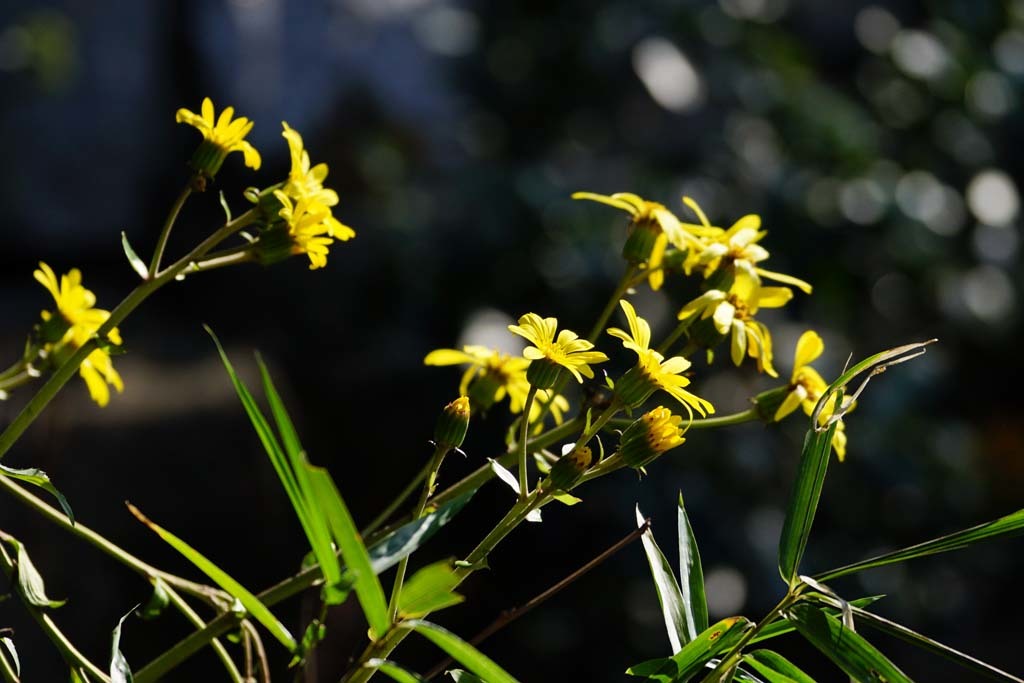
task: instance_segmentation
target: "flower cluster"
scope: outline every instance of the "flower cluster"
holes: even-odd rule
[[[47,289],[53,297],[56,305],[56,313],[44,309],[41,313],[42,322],[37,329],[43,346],[43,355],[61,365],[73,352],[93,339],[99,329],[109,318],[110,312],[95,307],[96,299],[94,294],[82,285],[81,272],[75,268],[58,278],[52,267],[41,261],[38,268],[33,274],[35,279]],[[108,405],[110,395],[108,384],[119,392],[123,391],[122,379],[113,366],[109,352],[106,348],[100,347],[91,351],[79,367],[79,374],[85,382],[93,400],[101,407]],[[115,345],[123,343],[116,327],[106,333],[106,340]]]

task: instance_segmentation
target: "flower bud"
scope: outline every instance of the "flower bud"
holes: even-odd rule
[[[548,481],[549,485],[544,488],[559,490],[568,490],[575,485],[590,466],[593,458],[591,449],[586,446],[578,446],[561,458],[552,466]]]
[[[776,421],[776,416],[779,408],[792,390],[792,387],[786,385],[762,392],[753,398],[758,418],[765,423],[770,423]]]
[[[644,403],[658,387],[650,378],[641,366],[635,366],[625,373],[615,384],[615,395],[626,405],[630,407],[637,407]]]
[[[438,447],[452,449],[460,448],[467,433],[470,416],[470,403],[468,397],[462,396],[447,405],[439,417],[435,427],[434,440]]]
[[[645,218],[638,221],[634,220],[631,224],[630,230],[623,247],[622,255],[629,262],[635,264],[646,263],[649,259],[659,238],[663,234],[663,230],[656,220],[652,218]]]
[[[531,386],[541,390],[551,389],[557,382],[563,371],[563,367],[546,357],[532,360],[527,370],[526,377]]]
[[[253,253],[257,262],[265,266],[273,265],[290,257],[296,253],[294,241],[285,223],[278,223],[260,232],[258,239],[252,247]]]
[[[660,406],[645,414],[626,429],[620,440],[619,455],[626,464],[634,468],[639,468],[651,462],[665,452],[685,442],[683,435],[685,430],[681,429],[682,417],[674,415],[666,408]]]

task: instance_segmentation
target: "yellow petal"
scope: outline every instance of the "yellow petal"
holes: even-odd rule
[[[727,301],[723,301],[714,309],[713,318],[715,328],[722,334],[728,333],[734,319],[735,311],[735,307]]]
[[[453,349],[438,349],[429,353],[424,359],[424,364],[434,366],[443,366],[467,363],[479,364],[478,360],[472,356],[464,352]]]
[[[794,365],[793,374],[794,382],[799,370],[815,360],[823,353],[824,345],[822,338],[813,330],[807,330],[802,334],[797,343],[794,358]]]

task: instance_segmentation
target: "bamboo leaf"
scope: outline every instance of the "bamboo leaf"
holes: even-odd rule
[[[417,618],[438,610],[464,602],[464,596],[454,592],[460,581],[459,576],[452,564],[453,557],[430,564],[417,571],[403,586],[399,603],[398,612],[404,618]]]
[[[443,650],[453,659],[461,664],[473,673],[489,683],[516,683],[516,679],[489,658],[474,647],[449,631],[433,623],[421,620],[413,620],[405,623],[408,627],[412,628]]]
[[[15,539],[8,537],[7,542],[14,547],[17,554],[17,578],[19,591],[29,604],[40,607],[49,608],[58,608],[65,604],[67,600],[51,600],[46,594],[44,581],[38,570],[34,565],[24,545]]]
[[[964,548],[981,541],[1004,536],[1008,537],[1020,534],[1024,529],[1024,508],[1004,517],[903,549],[881,555],[822,573],[814,577],[822,582],[867,569]]]
[[[426,683],[426,679],[419,675],[404,668],[392,661],[375,658],[367,660],[365,667],[376,669],[380,671],[399,683]]]
[[[843,626],[837,618],[809,604],[798,603],[787,611],[787,617],[807,640],[830,659],[847,674],[861,683],[912,683],[911,679],[859,634]]]
[[[799,572],[799,565],[808,540],[824,482],[831,451],[831,439],[839,423],[834,423],[824,432],[817,431],[813,424],[806,434],[793,490],[788,507],[780,539],[779,554],[779,571],[785,581],[791,586],[796,583]]]
[[[916,632],[902,625],[875,614],[856,607],[851,607],[854,615],[870,626],[876,629],[946,658],[965,667],[995,680],[1006,681],[1014,683],[1024,683],[1024,679],[1014,676],[995,667]]]
[[[697,634],[708,628],[708,616],[701,559],[695,537],[686,512],[681,492],[678,500],[677,515],[678,537],[680,564],[680,585],[690,634],[688,640],[692,640]]]
[[[651,660],[630,667],[625,673],[635,676],[639,676],[664,683],[672,683],[677,680],[684,681],[698,672],[715,656],[733,647],[753,625],[750,621],[742,617],[732,617],[722,620],[708,628],[671,657]]]
[[[437,531],[451,521],[458,512],[469,502],[475,492],[470,491],[453,499],[425,517],[406,523],[371,546],[368,550],[374,574],[380,574],[396,564],[429,540]]]
[[[688,623],[686,614],[687,608],[681,591],[670,565],[654,539],[653,533],[649,527],[642,535],[641,538],[651,571],[666,627],[673,654],[678,653],[685,645],[696,637],[696,631],[692,630],[692,621]],[[637,505],[636,514],[638,528],[644,527],[645,521]]]
[[[791,622],[783,619],[771,623],[761,629],[757,635],[750,640],[750,644],[754,644],[760,642],[789,633],[793,632],[795,629]],[[878,595],[861,598],[848,602],[850,606],[865,607],[876,602],[884,597],[884,595]],[[829,614],[835,616],[841,616],[841,610],[832,607],[828,607],[824,610]]]
[[[781,655],[770,650],[762,649],[745,654],[742,661],[763,677],[769,683],[815,683],[813,679]]]
[[[33,468],[19,469],[0,465],[0,474],[29,483],[45,490],[56,498],[61,508],[73,526],[75,521],[73,512],[65,496],[54,486],[46,473],[42,470]]]
[[[387,602],[380,582],[372,566],[370,558],[351,516],[336,486],[325,469],[306,464],[305,469],[308,474],[313,492],[326,517],[332,535],[353,582],[353,587],[371,629],[378,635],[385,633],[390,625],[387,609]]]
[[[124,622],[127,618],[137,608],[134,608],[120,618],[112,633],[110,672],[111,683],[132,683],[133,677],[127,661],[119,647],[122,627]]]
[[[148,278],[148,269],[146,265],[133,249],[129,242],[125,231],[121,232],[123,250],[128,261],[135,272],[144,280]]]
[[[297,644],[288,630],[259,599],[224,571],[184,541],[151,521],[134,506],[127,502],[128,508],[137,518],[198,568],[220,587],[238,600],[251,616],[261,624],[280,642],[291,652],[296,652]]]

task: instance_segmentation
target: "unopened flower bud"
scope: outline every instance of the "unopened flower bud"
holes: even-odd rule
[[[434,440],[438,447],[452,449],[460,448],[467,433],[470,416],[470,403],[468,397],[462,396],[447,405],[439,417],[435,427]]]
[[[666,408],[660,406],[645,414],[626,429],[620,440],[619,455],[626,464],[634,468],[639,468],[651,462],[665,452],[685,442],[683,437],[684,431],[680,426],[683,422],[682,417],[674,415]]]
[[[630,407],[637,407],[644,403],[654,392],[658,387],[641,366],[635,366],[625,373],[615,384],[615,395],[626,405]]]
[[[776,421],[778,410],[788,395],[793,390],[791,386],[786,385],[763,392],[754,397],[753,401],[755,405],[758,418],[765,423],[770,423]]]
[[[663,229],[655,219],[651,217],[633,221],[622,251],[623,257],[631,263],[636,264],[645,263],[649,260],[658,240],[663,234]]]
[[[552,466],[548,481],[550,486],[545,488],[560,490],[568,490],[575,485],[590,466],[593,458],[592,450],[586,446],[578,446],[560,459]]]

